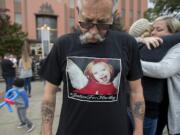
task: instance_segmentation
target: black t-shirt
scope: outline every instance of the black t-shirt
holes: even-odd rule
[[[58,128],[57,135],[128,135],[127,108],[126,98],[127,90],[125,80],[136,80],[142,77],[142,72],[139,58],[139,54],[136,41],[133,38],[126,34],[117,32],[109,31],[105,40],[101,43],[81,45],[79,38],[80,32],[66,35],[58,39],[46,60],[41,71],[41,75],[46,80],[58,86],[63,79],[64,84],[63,93],[63,101],[60,119],[60,123]]]
[[[15,68],[12,66],[14,65],[12,61],[11,63],[11,61],[7,59],[3,59],[1,63],[2,71],[2,76],[5,77],[15,77]]]

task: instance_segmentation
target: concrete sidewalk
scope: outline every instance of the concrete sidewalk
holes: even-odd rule
[[[7,108],[5,107],[1,109],[0,110],[0,135],[42,135],[41,120],[41,105],[43,93],[43,82],[39,81],[34,81],[36,82],[32,82],[32,97],[28,100],[30,100],[30,106],[28,110],[28,115],[29,117],[35,125],[35,129],[30,133],[25,133],[27,132],[23,129],[17,129],[17,126],[19,122],[14,105],[13,108],[14,112],[11,113],[7,111]],[[59,118],[62,101],[62,92],[58,92],[57,94],[56,109],[53,127],[53,135],[56,133],[58,122],[59,124]],[[0,92],[5,89],[5,85],[4,83],[0,83]],[[167,132],[166,128],[163,135],[168,135]]]
[[[16,111],[15,107],[13,105],[13,111],[12,113],[8,112],[7,108],[5,107],[1,108],[0,111],[0,135],[38,135],[42,135],[41,124],[41,105],[43,93],[43,82],[39,81],[34,81],[36,82],[32,82],[32,96],[33,97],[29,98],[30,106],[27,113],[29,117],[35,125],[35,128],[32,132],[28,133],[27,134],[25,129],[17,129],[17,124],[18,126],[19,122]],[[59,119],[60,111],[62,101],[62,92],[58,92],[57,94],[56,109],[54,121],[53,128],[53,134],[57,133],[56,132],[57,127]],[[0,83],[0,92],[4,90],[5,88],[5,83]]]

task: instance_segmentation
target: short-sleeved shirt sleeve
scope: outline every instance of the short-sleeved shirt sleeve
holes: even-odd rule
[[[143,76],[142,69],[140,61],[140,58],[138,46],[136,41],[134,40],[136,39],[131,38],[129,41],[129,70],[127,75],[127,79],[130,81],[136,80],[142,77]]]
[[[46,80],[51,83],[55,85],[59,85],[61,83],[62,79],[62,68],[61,70],[62,65],[61,65],[62,63],[61,56],[60,52],[61,54],[60,48],[57,46],[59,45],[58,42],[56,42],[49,54],[45,60],[43,64],[40,72],[40,76],[45,80]]]

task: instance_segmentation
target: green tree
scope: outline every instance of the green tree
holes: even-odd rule
[[[22,32],[21,27],[21,26],[15,23],[13,24],[10,23],[10,18],[7,14],[8,10],[6,9],[0,9],[0,55],[3,56],[6,52],[11,53],[16,55],[19,56],[21,52],[21,48],[23,44],[26,39],[27,35],[26,33]]]
[[[153,20],[159,16],[162,15],[166,15],[179,12],[180,10],[180,0],[150,0],[154,5],[154,7],[152,8],[150,8],[146,11],[145,16],[147,18],[151,20]]]

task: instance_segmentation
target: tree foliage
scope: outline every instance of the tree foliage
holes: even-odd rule
[[[152,20],[157,17],[161,15],[165,15],[174,13],[178,13],[180,10],[180,0],[150,0],[154,5],[154,7],[152,8],[150,8],[146,11],[145,16],[145,17],[150,19]]]
[[[22,32],[21,27],[20,25],[15,23],[11,25],[10,18],[7,14],[8,10],[6,9],[0,9],[0,55],[2,56],[6,53],[11,53],[16,55],[19,56],[21,52],[21,48],[23,44],[26,39],[27,35],[26,33]]]

